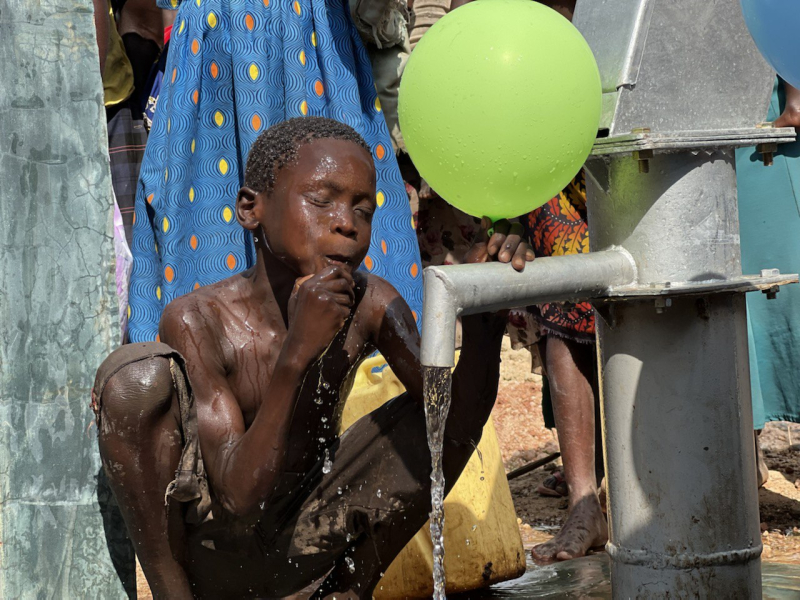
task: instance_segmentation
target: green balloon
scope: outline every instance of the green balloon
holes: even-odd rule
[[[498,219],[520,216],[540,206],[559,193],[579,171],[588,156],[596,136],[601,111],[601,84],[597,66],[589,45],[569,21],[550,8],[530,0],[477,0],[444,16],[422,37],[409,59],[402,78],[399,99],[400,124],[408,152],[421,175],[445,200],[468,214]]]

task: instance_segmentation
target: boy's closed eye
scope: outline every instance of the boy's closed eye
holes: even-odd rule
[[[370,222],[375,212],[375,207],[367,205],[359,205],[355,207],[355,211],[361,215]]]
[[[330,205],[332,201],[325,195],[317,193],[305,193],[303,195],[306,200],[313,204],[318,206],[325,207]]]

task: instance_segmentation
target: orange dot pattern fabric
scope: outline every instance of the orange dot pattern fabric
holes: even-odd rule
[[[586,195],[584,174],[582,170],[565,189],[554,198],[522,219],[536,257],[542,257],[589,253],[589,237],[586,216]],[[586,302],[577,303],[565,302],[563,303],[548,303],[530,308],[533,315],[545,331],[558,336],[588,343],[595,341],[595,328],[594,311],[590,303]]]
[[[413,227],[410,208],[374,85],[369,58],[351,19],[347,4],[338,0],[186,0],[179,3],[151,129],[138,184],[132,250],[135,264],[131,275],[129,337],[134,342],[155,340],[162,310],[172,299],[251,267],[255,257],[251,236],[235,220],[232,209],[244,172],[247,154],[256,137],[270,126],[289,118],[309,115],[333,118],[354,127],[371,147],[377,171],[377,211],[373,219],[372,247],[363,268],[390,281],[416,313],[421,315],[422,297],[419,249]],[[161,8],[171,8],[176,0],[158,0]]]

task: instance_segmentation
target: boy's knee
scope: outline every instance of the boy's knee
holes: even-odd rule
[[[141,422],[168,412],[171,406],[174,393],[174,386],[169,358],[162,356],[153,356],[127,361],[123,351],[127,348],[123,347],[111,354],[98,371],[98,378],[111,367],[113,371],[105,380],[104,384],[98,381],[93,391],[94,407],[102,421],[110,421],[117,425],[138,426]]]

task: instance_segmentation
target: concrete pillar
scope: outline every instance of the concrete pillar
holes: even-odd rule
[[[112,565],[98,501],[97,480],[100,467],[90,396],[95,370],[118,338],[111,230],[112,199],[103,100],[91,2],[87,0],[44,0],[37,2],[6,0],[0,3],[0,281],[0,544],[0,598],[120,598],[125,593]]]

